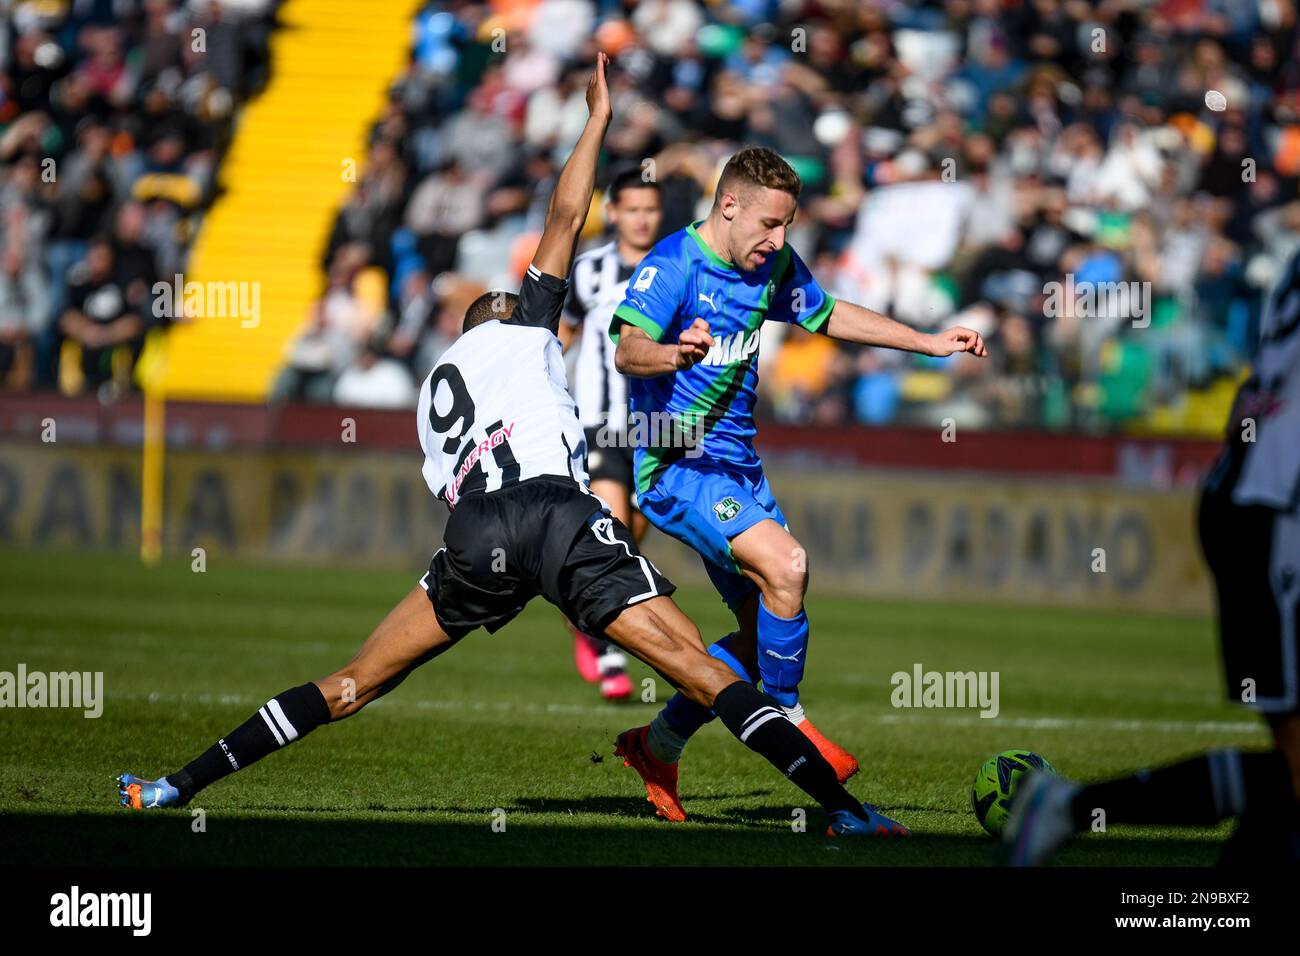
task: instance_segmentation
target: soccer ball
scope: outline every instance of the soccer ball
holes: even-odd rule
[[[1000,834],[1006,822],[1012,798],[1021,779],[1031,768],[1055,775],[1055,769],[1042,755],[1026,750],[1009,750],[991,756],[979,769],[971,791],[971,799],[974,812],[980,823],[987,832],[995,836]]]

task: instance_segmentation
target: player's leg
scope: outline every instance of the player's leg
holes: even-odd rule
[[[1300,864],[1300,809],[1287,761],[1280,750],[1245,752],[1233,748],[1210,752],[1170,765],[1084,786],[1036,771],[1025,778],[1017,790],[1003,837],[1011,866],[1039,865],[1068,837],[1094,829],[1100,824],[1151,824],[1181,826],[1209,826],[1234,817],[1242,820],[1235,847],[1251,846],[1250,855],[1259,860],[1261,852],[1279,854],[1277,862]],[[1293,715],[1287,722],[1290,734],[1300,723]],[[1239,848],[1230,855],[1241,860],[1246,854]]]
[[[807,641],[807,615],[802,613],[802,592],[807,580],[807,560],[785,526],[785,519],[763,475],[746,475],[705,463],[679,462],[664,472],[650,492],[641,496],[641,509],[655,527],[690,546],[702,557],[709,579],[736,616],[737,629],[707,649],[751,684],[762,678],[764,691],[773,687],[788,716],[815,743],[843,781],[859,771],[852,753],[819,733],[803,712],[797,693]],[[683,695],[674,696],[650,725],[650,745],[661,762],[676,763],[686,742],[713,716]],[[771,557],[766,577],[743,565],[735,550],[736,541],[759,542],[747,550],[759,553],[759,544],[772,545],[771,527],[783,532],[789,574],[781,578]],[[801,613],[782,620],[763,607],[762,589],[764,583],[775,595],[777,584],[785,591],[778,606],[784,610],[796,600]]]
[[[658,596],[626,608],[604,628],[608,636],[654,669],[698,706],[714,711],[738,740],[762,756],[831,814],[833,833],[905,836],[907,829],[860,803],[841,785],[832,766],[823,758],[813,743],[791,723],[775,700],[739,678],[727,665],[704,652],[698,629],[668,596]],[[619,752],[630,762],[642,762],[649,756],[644,749],[644,733],[629,732],[619,737]],[[654,792],[649,790],[651,802],[657,802]]]
[[[633,686],[627,674],[627,659],[618,647],[607,640],[595,637],[588,637],[595,651],[601,694],[606,700],[620,700],[630,698]],[[629,526],[633,509],[631,503],[631,487],[620,477],[593,477],[590,486],[591,491],[609,505],[610,513],[625,526]],[[611,457],[620,449],[607,449],[606,454]],[[630,482],[630,466],[627,478]],[[612,464],[606,471],[614,469]]]
[[[589,425],[585,430],[588,451],[587,462],[591,491],[607,503],[613,516],[629,526],[633,509],[631,502],[632,473],[631,450],[622,443],[609,444],[606,430]],[[607,700],[623,700],[631,697],[632,685],[626,671],[627,660],[619,649],[608,642],[584,633],[566,618],[566,624],[573,638],[575,666],[585,681],[598,684],[603,698]]]
[[[1274,735],[1276,750],[1253,752],[1226,749],[1202,754],[1175,764],[1085,786],[1039,774],[1028,776],[1018,789],[1003,836],[1013,865],[1034,865],[1043,861],[1060,843],[1104,818],[1105,823],[1210,825],[1234,816],[1242,821],[1225,850],[1225,862],[1283,853],[1283,862],[1300,863],[1300,675],[1300,665],[1289,652],[1300,632],[1300,587],[1282,570],[1289,556],[1300,552],[1300,522],[1264,507],[1236,507],[1226,494],[1209,493],[1202,497],[1199,518],[1202,545],[1216,586],[1221,648],[1229,698],[1264,711]]]
[[[783,525],[772,519],[764,519],[731,539],[731,551],[740,570],[757,585],[757,665],[766,690],[786,708],[795,708],[799,701],[799,688],[804,672],[809,633],[808,619],[803,604],[809,577],[806,551]]]
[[[154,781],[127,774],[118,779],[120,802],[135,809],[183,805],[205,787],[302,738],[321,725],[348,717],[398,685],[412,670],[451,647],[454,641],[440,624],[425,589],[417,585],[387,614],[348,664],[323,679],[293,687],[271,698],[255,713],[181,769]]]
[[[1271,856],[1273,861],[1300,867],[1300,661],[1296,651],[1300,640],[1300,580],[1295,573],[1295,556],[1300,554],[1300,512],[1285,513],[1260,506],[1236,506],[1227,494],[1210,492],[1203,497],[1200,511],[1202,543],[1217,585],[1222,650],[1229,695],[1244,700],[1246,687],[1252,690],[1253,706],[1265,714],[1275,743],[1274,781],[1266,795],[1259,787],[1249,789],[1237,829],[1225,846],[1221,863],[1234,866]]]
[[[835,767],[842,781],[858,772],[859,766],[852,754],[826,737],[809,721],[799,700],[799,689],[806,662],[809,637],[809,623],[803,603],[809,580],[809,565],[806,551],[790,532],[775,502],[771,501],[770,508],[773,518],[760,522],[731,540],[732,552],[740,569],[758,588],[755,637],[757,666],[765,689],[781,702],[791,720],[816,743],[819,749]],[[770,501],[764,478],[759,493]]]
[[[859,770],[853,755],[821,734],[807,718],[798,698],[808,639],[808,622],[802,604],[808,576],[807,555],[792,535],[764,477],[739,474],[720,468],[679,463],[666,471],[650,494],[644,496],[643,510],[654,525],[700,552],[712,582],[737,617],[738,628],[708,649],[747,681],[763,680],[764,689],[781,703],[790,719],[815,742],[843,782]],[[652,725],[652,743],[666,762],[676,761],[685,743],[711,716],[680,695],[672,700]]]
[[[741,574],[709,565],[710,578],[736,614],[738,629],[710,647],[709,653],[720,658],[751,683],[761,678],[764,690],[777,699],[790,719],[816,744],[844,782],[860,769],[852,754],[822,734],[807,717],[797,695],[803,672],[809,634],[807,616],[802,607],[802,589],[806,582],[807,563],[800,545],[782,524],[773,519],[764,519],[731,540],[734,554],[738,540],[745,539],[736,561]],[[687,739],[712,717],[685,698],[673,698],[652,725],[652,739],[665,760],[677,760]],[[788,559],[785,563],[773,556],[782,554]]]
[[[639,509],[634,507],[631,512],[630,522],[626,522],[632,534],[634,539],[639,545],[650,527],[650,523],[646,517]]]
[[[706,562],[707,574],[736,614],[737,629],[710,646],[707,651],[753,685],[762,679],[765,692],[771,679],[775,684],[777,666],[788,666],[792,663],[771,656],[770,666],[761,666],[770,656],[758,657],[759,627],[763,612],[761,592],[747,576],[720,568]],[[660,761],[678,762],[687,741],[714,716],[684,696],[676,694],[650,724],[650,744]],[[797,701],[790,707],[781,699],[786,716],[814,743],[835,769],[841,783],[858,773],[858,762],[853,755],[818,730]],[[795,640],[807,641],[807,631],[803,631]],[[804,655],[792,652],[786,655],[801,660]]]
[[[575,664],[581,676],[590,683],[599,683],[602,696],[607,700],[622,700],[631,697],[632,686],[626,670],[626,657],[615,645],[584,633],[566,618],[566,623],[574,639]],[[634,513],[640,516],[631,505],[631,491],[629,485],[611,478],[591,480],[590,490],[608,504],[612,515],[628,526]],[[641,522],[644,529],[645,522],[642,516]]]
[[[675,589],[639,551],[625,526],[604,512],[588,513],[585,530],[565,546],[558,531],[543,545],[539,582],[542,593],[585,629],[608,637],[655,669],[698,707],[714,710],[741,742],[762,754],[831,813],[834,833],[906,833],[906,829],[854,800],[837,780],[834,770],[770,698],[736,676],[727,665],[704,652],[697,628],[668,597]],[[617,752],[646,779],[646,767],[657,768],[653,758],[643,750],[646,727],[620,734]],[[651,781],[647,781],[647,791],[660,809]],[[675,795],[675,765],[670,780]]]
[[[722,661],[738,676],[755,685],[759,678],[755,661],[757,620],[756,585],[741,573],[731,554],[728,536],[767,516],[764,506],[753,498],[750,486],[735,475],[707,464],[682,461],[667,469],[648,493],[639,495],[639,509],[648,522],[662,532],[686,544],[700,554],[708,576],[724,602],[737,618],[738,628],[707,647],[710,655]],[[652,741],[661,762],[676,763],[687,740],[715,715],[680,693],[672,698],[650,726]]]
[[[456,641],[438,621],[428,594],[422,586],[417,586],[386,616],[348,664],[327,677],[314,682],[330,709],[330,721],[336,721],[356,714],[365,706],[394,689],[414,670],[452,647]]]
[[[747,578],[716,566],[705,560],[706,571],[724,601],[736,616],[737,628],[705,648],[708,654],[725,664],[737,676],[753,685],[760,683],[755,657],[758,591]],[[688,741],[700,729],[715,718],[717,714],[678,692],[665,705],[646,728],[647,747],[659,762],[676,765]]]

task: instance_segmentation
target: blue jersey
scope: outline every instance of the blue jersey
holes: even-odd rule
[[[824,331],[835,300],[821,288],[801,259],[788,244],[756,270],[742,273],[708,247],[696,230],[697,222],[662,239],[643,259],[611,321],[610,334],[617,341],[622,323],[636,326],[657,342],[674,343],[698,316],[708,322],[714,343],[703,361],[688,369],[652,378],[631,378],[629,440],[634,444],[637,493],[646,494],[670,465],[683,458],[691,445],[701,450],[695,456],[743,467],[760,465],[752,444],[760,330],[765,319],[795,323],[810,331]]]

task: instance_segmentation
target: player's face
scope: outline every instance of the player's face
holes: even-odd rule
[[[743,271],[751,271],[762,266],[785,245],[787,232],[797,209],[796,199],[789,193],[764,187],[749,190],[741,199],[731,227],[731,246],[734,263]]]
[[[619,192],[618,201],[609,205],[610,220],[620,241],[639,250],[649,250],[658,234],[662,217],[662,209],[659,192],[652,188],[625,188]]]

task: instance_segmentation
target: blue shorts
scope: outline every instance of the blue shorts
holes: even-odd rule
[[[681,541],[700,554],[710,579],[728,607],[736,611],[758,586],[740,571],[732,554],[730,540],[765,519],[770,519],[787,528],[787,521],[776,502],[761,467],[746,469],[701,459],[685,459],[672,464],[649,492],[639,497],[638,508],[657,529]]]

